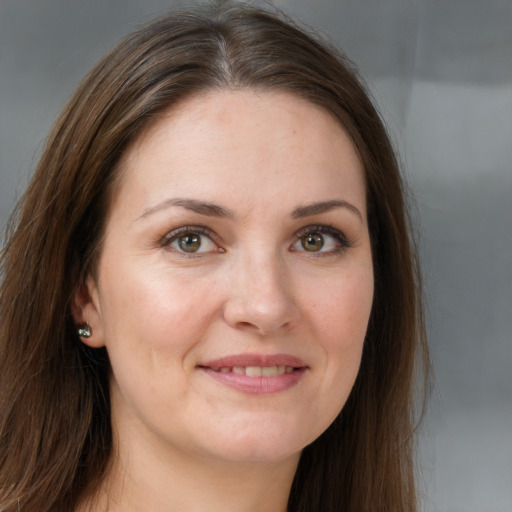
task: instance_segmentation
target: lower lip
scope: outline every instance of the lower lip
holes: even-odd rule
[[[251,377],[230,372],[225,372],[216,371],[210,368],[202,367],[200,369],[217,381],[223,384],[245,393],[252,394],[268,394],[281,392],[291,388],[299,382],[305,374],[306,368],[295,369],[293,372],[270,377]]]

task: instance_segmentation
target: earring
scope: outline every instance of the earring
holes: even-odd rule
[[[92,335],[92,331],[90,326],[87,322],[82,325],[78,327],[78,336],[84,338],[90,338]]]

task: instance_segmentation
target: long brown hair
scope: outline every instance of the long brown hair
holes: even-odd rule
[[[351,63],[327,44],[317,40],[283,17],[244,5],[225,3],[217,6],[165,16],[129,36],[94,68],[82,83],[56,123],[30,185],[13,216],[1,260],[2,283],[0,299],[0,508],[1,512],[71,511],[102,482],[112,456],[107,353],[104,349],[90,349],[79,341],[70,311],[70,298],[88,273],[93,272],[101,244],[103,225],[116,175],[116,165],[125,149],[157,115],[191,94],[218,88],[246,88],[284,91],[309,100],[336,116],[351,136],[365,166],[375,280],[375,295],[360,371],[346,406],[325,433],[303,451],[289,501],[289,511],[410,512],[417,510],[413,471],[414,387],[417,361],[427,364],[418,267],[413,253],[400,173],[386,131]]]

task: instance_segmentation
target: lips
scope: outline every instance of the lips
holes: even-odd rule
[[[243,392],[254,394],[261,394],[274,393],[291,388],[301,380],[308,367],[303,361],[296,357],[285,354],[270,355],[248,354],[238,354],[199,364],[198,368],[219,382]]]
[[[245,375],[251,377],[274,377],[286,373],[290,373],[296,369],[292,366],[288,366],[281,365],[277,366],[248,366],[222,367],[218,369],[212,368],[214,371],[218,371],[222,373],[232,373],[240,375]]]
[[[294,368],[303,368],[307,366],[305,362],[294,356],[286,354],[281,354],[269,355],[248,353],[246,354],[241,354],[233,355],[210,361],[200,364],[200,366],[220,370],[221,368],[248,367],[261,367],[286,366]]]

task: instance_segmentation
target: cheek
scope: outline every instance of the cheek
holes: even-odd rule
[[[325,339],[327,344],[340,348],[341,344],[360,344],[364,338],[367,328],[373,300],[373,274],[370,267],[366,269],[362,268],[358,271],[347,272],[337,276],[333,276],[325,282],[323,286],[316,286],[311,293],[310,287],[308,309],[314,320],[314,325],[324,333],[321,339]]]
[[[337,389],[340,393],[327,393],[323,396],[337,396],[344,401],[354,382],[358,372],[365,338],[373,300],[373,274],[370,267],[331,279],[325,283],[324,289],[317,287],[315,293],[310,295],[308,310],[312,319],[311,324],[315,330],[313,338],[321,347],[325,364],[325,386]]]
[[[310,329],[308,339],[319,355],[311,376],[316,384],[318,392],[310,405],[307,417],[311,421],[304,419],[313,435],[311,441],[320,435],[336,418],[344,406],[354,385],[360,366],[363,347],[373,300],[373,268],[369,265],[359,270],[352,268],[345,273],[340,272],[321,282],[316,286],[303,289],[304,305],[303,311],[308,315]]]
[[[119,265],[104,273],[110,277],[104,284],[105,294],[102,304],[102,314],[104,322],[107,348],[113,349],[112,345],[122,345],[141,352],[147,351],[149,356],[156,351],[161,355],[171,355],[188,348],[189,344],[201,337],[201,333],[206,329],[215,313],[215,306],[213,302],[215,295],[211,293],[211,283],[204,279],[187,279],[164,269],[157,271],[153,268],[132,265],[127,269]]]
[[[110,359],[118,396],[140,414],[144,415],[145,403],[171,412],[173,403],[188,393],[186,377],[193,368],[194,359],[190,357],[196,347],[206,336],[216,310],[213,293],[208,293],[212,283],[205,279],[185,279],[164,270],[157,271],[132,264],[129,269],[120,264],[104,274],[110,278],[104,282],[104,289],[109,291],[104,296],[102,312],[105,332],[105,343]],[[170,393],[174,399],[162,399],[162,393]]]

